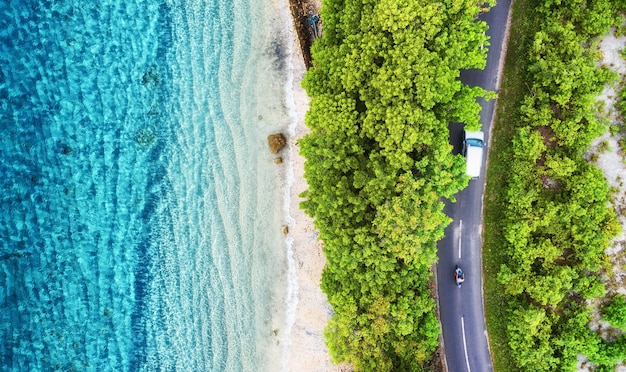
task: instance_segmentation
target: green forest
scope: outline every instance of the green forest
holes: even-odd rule
[[[623,328],[626,321],[626,302],[623,297],[608,298],[602,276],[611,270],[605,249],[621,229],[611,203],[612,191],[599,168],[584,157],[593,139],[608,129],[597,98],[606,84],[619,82],[617,74],[598,64],[601,56],[598,46],[600,39],[615,25],[621,33],[623,2],[607,0],[579,1],[517,1],[509,44],[510,54],[507,59],[506,80],[500,99],[507,106],[498,112],[503,116],[496,123],[488,173],[485,221],[486,226],[485,255],[500,256],[495,260],[491,259],[484,270],[496,269],[496,290],[486,289],[487,316],[492,348],[497,345],[498,354],[494,356],[496,370],[547,371],[576,371],[579,356],[589,360],[596,370],[612,371],[618,361],[626,360],[626,340],[622,335],[606,341],[590,329],[595,303],[606,303],[597,312],[614,327]]]
[[[475,98],[490,96],[483,89],[464,86],[458,80],[461,69],[484,68],[486,55],[486,24],[477,20],[481,4],[469,1],[359,0],[324,0],[321,16],[324,23],[324,36],[312,46],[313,66],[305,76],[303,84],[311,100],[305,123],[312,132],[298,141],[305,160],[305,175],[309,188],[304,194],[303,208],[312,218],[323,242],[327,265],[323,272],[321,285],[335,313],[325,331],[328,347],[335,362],[351,363],[357,371],[410,371],[427,369],[438,346],[440,328],[436,314],[432,268],[436,260],[436,244],[450,220],[442,211],[444,199],[453,200],[455,193],[467,185],[464,158],[453,154],[449,143],[448,122],[461,122],[471,129],[479,129],[479,107]]]
[[[452,154],[447,124],[462,123],[471,131],[480,128],[477,97],[492,98],[492,93],[463,85],[458,79],[462,69],[485,68],[486,24],[477,19],[486,4],[467,1],[432,2],[399,0],[325,0],[321,12],[325,35],[312,46],[313,65],[302,83],[312,100],[305,121],[311,132],[298,141],[305,159],[305,177],[309,186],[302,205],[319,230],[327,262],[320,284],[335,312],[324,333],[333,361],[349,363],[359,371],[407,371],[432,369],[440,331],[436,313],[432,268],[436,260],[436,245],[450,219],[443,213],[443,203],[468,184],[463,157]],[[583,156],[593,140],[608,128],[596,98],[606,84],[618,84],[617,74],[599,65],[598,41],[613,27],[623,33],[625,0],[517,0],[515,4],[509,55],[490,156],[485,212],[486,307],[495,370],[551,371],[576,370],[579,356],[584,356],[599,370],[613,370],[616,363],[626,359],[626,338],[620,335],[607,341],[589,328],[596,302],[603,304],[598,313],[614,328],[626,331],[626,298],[619,295],[608,298],[602,275],[611,270],[605,250],[621,229],[611,203],[612,191],[599,168]]]

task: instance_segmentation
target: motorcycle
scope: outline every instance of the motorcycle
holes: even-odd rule
[[[457,287],[461,287],[462,282],[465,280],[463,270],[457,265],[455,266],[454,275]]]

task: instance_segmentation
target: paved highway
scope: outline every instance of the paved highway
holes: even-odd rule
[[[457,203],[446,205],[444,212],[454,220],[446,230],[445,238],[438,243],[437,283],[446,363],[449,372],[493,371],[484,318],[482,287],[481,249],[482,243],[482,198],[484,190],[485,170],[483,165],[481,178],[470,181],[469,187],[457,194]],[[496,91],[502,48],[506,35],[507,21],[511,0],[499,0],[496,6],[479,18],[489,23],[488,35],[490,40],[486,69],[462,71],[461,80],[470,86],[481,86],[489,90]],[[495,99],[488,102],[482,102],[481,120],[488,146],[490,128],[495,106]],[[460,152],[462,132],[462,127],[457,124],[450,124],[450,140],[456,152]],[[464,269],[466,279],[461,288],[456,286],[453,274],[456,263]]]

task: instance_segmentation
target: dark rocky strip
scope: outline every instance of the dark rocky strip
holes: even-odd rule
[[[316,36],[321,36],[321,22],[318,18],[314,18],[319,16],[319,6],[315,1],[307,0],[290,0],[290,6],[292,17],[297,34],[303,57],[305,65],[308,70],[312,65],[311,50],[311,46]]]

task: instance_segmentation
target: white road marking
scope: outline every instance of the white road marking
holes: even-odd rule
[[[467,369],[468,372],[471,372],[468,355],[467,348],[464,323],[464,319],[465,318],[461,317],[462,326],[462,330],[463,342],[464,348],[465,358]]]
[[[461,254],[462,232],[462,220],[460,220],[459,231],[459,238],[458,247],[459,245],[458,252],[458,258],[461,259]]]

